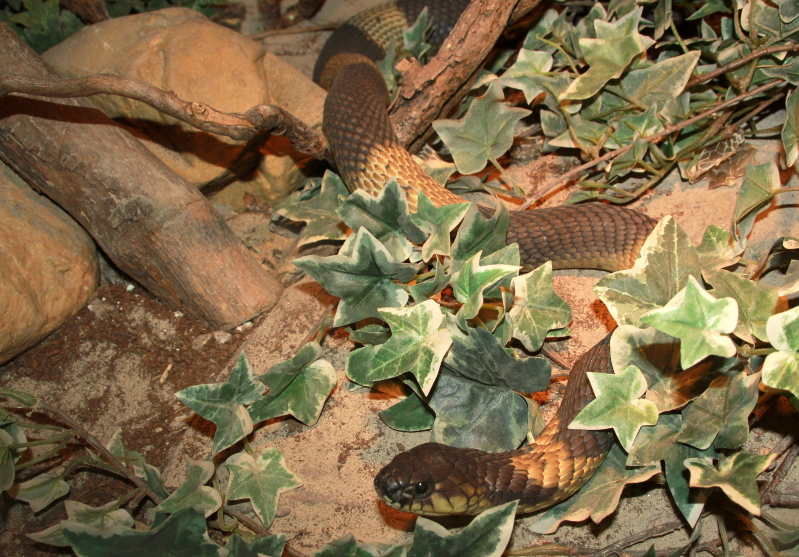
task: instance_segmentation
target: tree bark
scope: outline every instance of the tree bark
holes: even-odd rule
[[[94,107],[88,99],[46,99],[29,96],[6,95],[0,98],[0,157],[35,189],[49,197],[74,217],[90,234],[117,266],[158,298],[217,328],[231,328],[273,307],[282,288],[260,265],[196,188],[170,169],[127,132]],[[6,72],[44,78],[56,77],[52,70],[5,25],[0,24],[0,65]]]

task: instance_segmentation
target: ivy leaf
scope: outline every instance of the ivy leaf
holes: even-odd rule
[[[553,63],[552,55],[543,51],[529,50],[522,48],[519,52],[515,63],[500,77],[499,81],[502,86],[515,88],[523,91],[528,104],[532,104],[536,97],[545,92],[538,77],[547,74],[551,70]]]
[[[258,380],[246,355],[242,351],[228,381],[221,383],[198,385],[192,386],[176,393],[178,399],[202,417],[216,424],[217,428],[214,438],[212,451],[215,455],[252,432],[253,424],[249,414],[244,406],[254,403],[265,389],[264,385]]]
[[[230,475],[227,493],[227,500],[249,499],[256,513],[267,529],[274,519],[278,497],[281,493],[303,485],[287,467],[281,452],[275,448],[268,448],[258,455],[257,459],[245,452],[235,454],[228,458],[226,462]]]
[[[666,216],[659,222],[642,247],[640,255],[631,269],[612,273],[600,279],[594,287],[594,291],[606,305],[617,323],[642,327],[641,316],[651,310],[665,306],[676,294],[686,286],[689,276],[701,277],[701,264],[695,249],[685,233],[671,216]]]
[[[484,96],[473,101],[462,120],[439,120],[432,123],[433,127],[449,150],[459,171],[463,174],[472,174],[483,170],[489,160],[496,165],[496,160],[512,146],[514,127],[520,119],[530,114],[529,110],[509,107],[502,103],[504,96],[500,84],[495,81],[490,84]]]
[[[422,259],[427,262],[436,254],[446,256],[450,255],[450,234],[462,219],[470,207],[470,203],[460,203],[436,207],[423,192],[419,192],[417,212],[410,216],[410,220],[423,231],[430,235],[422,247]]]
[[[455,270],[459,269],[460,265],[480,251],[487,255],[505,248],[509,221],[509,212],[503,204],[499,204],[498,208],[489,219],[484,219],[474,204],[469,208],[452,245],[452,256],[455,261]]]
[[[621,79],[619,87],[627,99],[639,106],[651,108],[655,106],[662,108],[669,102],[677,98],[683,91],[696,65],[701,53],[697,50],[672,58],[668,58],[642,69],[631,71]],[[642,137],[649,135],[641,133]]]
[[[485,385],[442,368],[428,400],[429,407],[437,414],[432,430],[431,441],[458,447],[469,447],[491,452],[500,452],[515,449],[526,438],[529,412],[525,399],[505,386]]]
[[[757,401],[760,373],[747,376],[745,371],[732,376],[724,375],[717,377],[710,385],[707,390],[682,412],[683,422],[678,441],[689,444],[700,449],[706,449],[713,443],[716,449],[734,449],[740,447],[749,437],[748,418]]]
[[[10,449],[8,445],[19,443],[25,443],[27,440],[22,429],[12,422],[0,427],[0,492],[5,491],[12,487],[15,477],[15,463],[22,455],[25,449]]]
[[[389,252],[396,261],[403,261],[409,257],[413,247],[411,242],[420,243],[427,237],[410,219],[405,193],[397,183],[397,179],[390,179],[376,197],[364,190],[355,190],[340,206],[337,211],[342,220],[354,231],[362,227],[368,230]]]
[[[482,252],[478,252],[464,263],[460,271],[454,273],[451,282],[455,298],[464,304],[457,313],[459,318],[467,320],[476,316],[483,304],[484,292],[489,289],[505,277],[519,272],[520,266],[514,265],[479,265]]]
[[[699,9],[688,17],[687,20],[694,20],[704,18],[715,13],[729,13],[730,10],[725,3],[724,0],[709,0],[703,3]]]
[[[641,316],[642,322],[681,340],[681,365],[685,370],[711,354],[729,358],[736,354],[735,345],[727,335],[735,329],[738,321],[738,304],[733,298],[716,299],[713,295],[704,290],[695,277],[690,276],[686,287],[671,300],[665,307],[653,310]]]
[[[40,511],[57,499],[67,494],[70,489],[69,484],[63,480],[61,474],[50,472],[46,472],[36,476],[30,480],[21,483],[9,493],[15,498],[26,502],[30,505],[32,512],[36,513]]]
[[[434,264],[434,275],[431,279],[422,281],[416,284],[409,286],[410,293],[414,300],[418,302],[424,301],[433,296],[444,289],[448,284],[452,275],[446,271],[451,267],[446,267],[437,259]]]
[[[784,79],[789,83],[795,86],[799,84],[799,58],[786,58],[782,65],[759,65],[758,70],[762,71],[766,76]],[[797,129],[796,124],[796,100],[793,100],[793,107],[787,109],[788,115],[788,119],[783,129],[783,144],[786,149],[786,154],[790,152],[787,148],[789,145],[793,145],[796,150],[795,144],[785,142],[785,133],[789,126],[789,121],[792,129],[788,138],[795,138]],[[790,97],[786,99],[786,109],[791,101]],[[787,166],[792,166],[792,162]]]
[[[157,494],[164,499],[169,496],[162,483],[160,471],[156,468],[146,462],[142,454],[136,451],[132,451],[125,446],[122,436],[122,428],[117,428],[106,445],[109,451],[124,464],[128,467],[132,469],[135,475],[145,480],[150,488]]]
[[[520,340],[528,351],[534,352],[540,349],[546,336],[549,331],[566,327],[572,321],[572,313],[568,304],[555,293],[552,283],[552,263],[548,262],[529,273],[513,278],[514,305],[509,314],[514,324],[514,337]]]
[[[735,503],[756,516],[760,516],[760,499],[755,478],[770,465],[776,454],[762,455],[755,455],[743,452],[738,452],[721,460],[717,468],[701,459],[690,458],[685,461],[685,466],[690,470],[690,487],[719,487]]]
[[[72,521],[62,521],[62,529],[65,537],[76,553],[82,557],[101,557],[111,555],[118,557],[141,557],[147,555],[168,555],[172,557],[225,557],[227,551],[213,542],[208,536],[205,519],[202,513],[189,508],[185,508],[171,515],[159,526],[144,531],[118,526],[114,528],[101,530]]]
[[[722,229],[712,224],[705,230],[702,241],[696,249],[698,255],[703,269],[717,269],[729,266],[739,261],[741,252],[729,231]]]
[[[397,376],[407,371],[414,375],[425,394],[428,394],[435,381],[442,359],[452,343],[451,333],[445,328],[441,328],[444,316],[438,304],[430,299],[415,306],[399,309],[383,308],[379,312],[392,329],[392,336],[386,343],[373,347],[363,347],[353,352],[349,357],[346,370],[347,375],[358,383],[367,384]]]
[[[631,364],[638,367],[646,377],[648,388],[645,398],[654,403],[660,413],[680,408],[704,392],[713,379],[738,362],[736,358],[724,360],[712,356],[685,370],[680,365],[680,341],[653,328],[641,329],[627,325],[622,325],[615,330],[611,338],[611,357],[614,369],[624,369]]]
[[[707,282],[713,286],[713,295],[719,298],[731,298],[737,301],[739,309],[739,318],[734,334],[749,343],[754,344],[756,339],[767,340],[766,331],[766,323],[770,316],[777,310],[780,299],[777,289],[747,279],[737,274],[724,270],[704,270],[703,275]]]
[[[512,532],[518,501],[512,501],[486,511],[477,516],[465,527],[457,533],[451,533],[437,523],[423,517],[417,518],[412,545],[408,552],[408,557],[500,557],[507,546]]]
[[[92,507],[76,501],[68,500],[64,502],[68,520],[100,530],[112,530],[116,528],[133,528],[134,520],[128,512],[118,508],[120,501],[113,501],[98,507]],[[39,532],[26,535],[37,542],[63,547],[68,547],[69,543],[63,535],[61,522]]]
[[[790,93],[786,100],[786,106],[787,116],[781,133],[781,137],[784,150],[785,163],[787,167],[793,166],[799,156],[799,95],[795,90]],[[799,60],[793,64],[799,69]]]
[[[254,424],[271,418],[290,414],[306,425],[313,426],[318,420],[326,400],[336,384],[337,377],[332,365],[325,360],[318,360],[321,354],[321,348],[316,342],[305,344],[295,357],[273,366],[257,378],[270,389],[247,409]]]
[[[23,0],[23,4],[28,11],[18,13],[10,16],[9,20],[24,26],[23,34],[26,40],[37,53],[42,53],[75,33],[84,26],[75,14],[68,10],[60,10],[58,0],[48,0],[44,2],[40,0]]]
[[[543,534],[553,533],[564,520],[576,522],[583,521],[590,517],[597,524],[616,509],[624,486],[628,484],[644,482],[661,471],[658,463],[639,468],[628,469],[625,465],[626,455],[619,445],[614,443],[602,465],[593,476],[577,494],[546,511],[530,528],[535,532]]]
[[[775,192],[780,186],[779,172],[775,163],[766,163],[761,165],[748,165],[745,172],[744,181],[739,192],[734,211],[733,221],[734,225],[734,235],[742,249],[745,244],[745,239],[753,227],[756,216],[764,210],[773,197]]]
[[[340,199],[347,197],[349,192],[340,177],[328,169],[323,176],[319,193],[313,197],[305,198],[308,193],[302,192],[299,202],[293,195],[280,203],[275,207],[274,212],[288,219],[307,223],[300,233],[298,245],[302,246],[321,241],[332,241],[343,240],[346,236],[346,227],[336,211],[340,204]]]
[[[187,477],[183,484],[179,487],[166,499],[155,508],[156,512],[171,514],[185,508],[192,508],[201,513],[207,518],[214,513],[221,507],[222,501],[219,492],[215,489],[205,485],[213,476],[215,468],[213,463],[209,461],[198,461],[189,459],[187,463]]]
[[[690,457],[708,461],[717,456],[713,448],[703,451],[678,442],[677,438],[681,430],[682,420],[681,415],[669,414],[661,414],[655,426],[642,428],[627,459],[627,465],[636,466],[643,466],[663,461],[668,488],[676,505],[690,525],[695,527],[710,493],[706,490],[689,487],[684,461]]]
[[[596,398],[583,408],[569,426],[570,429],[582,429],[593,430],[613,428],[623,447],[627,450],[631,448],[638,430],[644,425],[654,425],[658,418],[657,408],[652,402],[639,398],[646,392],[646,381],[640,370],[634,366],[629,366],[621,372],[614,372],[613,374],[588,372],[588,378]]]
[[[237,533],[234,533],[228,540],[224,548],[230,552],[229,557],[276,557],[282,555],[285,544],[285,534],[274,535],[270,535],[260,538],[248,543]]]
[[[423,63],[426,54],[432,46],[426,42],[426,38],[429,34],[431,29],[431,24],[427,8],[428,7],[424,7],[418,16],[414,24],[403,31],[403,39],[405,50],[412,56],[422,63]]]
[[[338,255],[326,257],[314,256],[302,257],[294,261],[295,265],[310,275],[331,294],[341,298],[334,321],[335,327],[359,321],[368,317],[379,317],[378,308],[389,307],[403,307],[408,300],[408,293],[395,283],[394,279],[404,284],[414,278],[414,267],[397,262],[383,245],[370,233],[365,229],[359,229],[351,246],[351,255]]]
[[[795,397],[799,398],[799,306],[770,317],[766,326],[768,340],[778,351],[767,356],[762,368],[763,382],[769,387],[790,392]]]
[[[429,407],[422,400],[417,394],[414,393],[385,410],[378,412],[379,415],[386,424],[393,429],[407,432],[428,430],[432,428],[435,420],[435,415]]]

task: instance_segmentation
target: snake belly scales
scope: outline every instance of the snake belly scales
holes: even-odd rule
[[[585,371],[612,373],[608,336],[575,362],[560,409],[533,443],[509,452],[497,454],[428,442],[396,456],[375,478],[375,488],[385,503],[403,511],[427,515],[473,514],[513,500],[519,500],[518,512],[529,512],[555,504],[579,490],[601,464],[614,441],[613,432],[568,429],[568,425],[593,396]],[[412,24],[425,6],[434,25],[428,43],[441,45],[469,0],[400,0],[362,12],[340,26],[325,44],[314,69],[314,79],[329,91],[325,104],[323,125],[337,168],[351,191],[360,188],[376,194],[389,178],[395,177],[405,192],[411,211],[415,211],[418,192],[423,191],[437,206],[465,201],[428,177],[399,142],[387,114],[389,97],[383,78],[373,62],[381,59],[392,38],[395,45],[402,45],[402,30]],[[629,268],[656,221],[638,212],[615,206],[596,203],[592,204],[511,212],[507,243],[519,243],[523,265],[537,266],[551,259],[554,268],[593,268],[611,271]]]

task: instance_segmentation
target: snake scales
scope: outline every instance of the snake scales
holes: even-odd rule
[[[489,453],[428,442],[396,456],[375,478],[375,488],[387,505],[406,511],[424,515],[474,514],[512,500],[519,500],[518,512],[528,512],[549,506],[575,493],[602,463],[613,441],[613,432],[576,430],[567,427],[580,410],[594,398],[585,371],[612,372],[608,336],[579,359],[571,371],[569,385],[559,410],[533,444],[506,453]],[[402,45],[401,33],[427,5],[434,27],[429,42],[441,44],[469,0],[400,0],[360,13],[339,28],[327,42],[317,62],[313,78],[328,89],[323,124],[338,170],[351,190],[362,188],[375,194],[393,176],[405,191],[411,210],[415,210],[418,191],[423,191],[437,206],[465,201],[428,177],[399,142],[386,112],[389,98],[382,76],[373,62],[382,58],[390,40]],[[601,203],[512,212],[507,242],[519,244],[523,265],[537,266],[552,259],[554,268],[596,268],[612,271],[629,268],[654,224],[653,219],[631,210]]]

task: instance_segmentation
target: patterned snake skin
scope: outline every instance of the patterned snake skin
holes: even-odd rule
[[[409,512],[428,515],[477,514],[490,507],[519,499],[519,512],[529,512],[554,504],[576,492],[602,463],[613,441],[612,432],[573,430],[566,427],[593,396],[585,371],[612,373],[607,337],[578,360],[571,372],[569,386],[559,410],[534,443],[510,452],[494,454],[476,450],[456,448],[429,442],[397,455],[375,478],[375,488],[387,505]],[[323,125],[339,171],[349,188],[378,192],[389,178],[396,177],[414,211],[419,191],[423,191],[437,206],[465,201],[435,182],[418,166],[397,139],[387,114],[388,92],[374,61],[381,59],[391,38],[401,45],[401,29],[413,23],[421,10],[430,0],[401,0],[363,12],[339,28],[326,43],[314,73],[316,80],[330,90],[325,105]],[[645,215],[612,205],[587,204],[510,213],[509,243],[518,242],[524,265],[537,266],[552,259],[554,268],[595,268],[613,271],[630,267],[655,222]],[[465,0],[439,0],[429,6],[435,27],[431,41],[442,41],[469,1]]]

